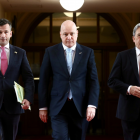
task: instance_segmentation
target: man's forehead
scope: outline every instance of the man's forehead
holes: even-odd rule
[[[10,29],[10,27],[0,26],[0,31],[9,31]]]
[[[0,25],[0,30],[8,30],[10,28],[4,28],[1,26]]]
[[[61,32],[65,33],[63,32],[70,33],[74,33],[78,30],[74,28],[63,28],[62,27]]]
[[[0,32],[6,32],[11,30],[9,29],[1,29],[0,27]]]
[[[75,30],[76,28],[76,26],[74,24],[70,25],[65,24],[61,26],[62,31],[63,30],[67,30],[67,29],[71,30]]]
[[[140,32],[140,27],[135,31],[138,33]]]

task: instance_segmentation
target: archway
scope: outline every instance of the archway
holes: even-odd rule
[[[44,52],[46,47],[52,46],[52,45],[60,42],[59,35],[59,29],[62,22],[67,19],[76,20],[77,26],[80,26],[79,32],[79,38],[78,42],[93,49],[95,53],[95,58],[99,77],[100,87],[100,92],[99,105],[97,113],[95,120],[93,119],[94,125],[91,121],[89,133],[104,134],[122,134],[121,126],[120,121],[115,118],[116,106],[117,106],[118,94],[116,94],[111,90],[107,86],[107,82],[108,76],[111,70],[113,63],[118,52],[127,49],[127,42],[122,31],[120,25],[116,21],[110,14],[86,13],[82,13],[81,16],[73,18],[64,16],[63,13],[43,13],[36,16],[30,23],[27,29],[23,39],[22,48],[26,50],[28,59],[34,75],[37,79],[39,76],[39,72]],[[37,93],[38,80],[35,80],[36,86],[35,101],[36,105],[34,107],[34,112],[29,116],[33,116],[37,115],[34,119],[38,119],[38,111],[37,104],[38,104]],[[45,133],[44,129],[44,125],[39,121],[34,127],[34,131],[39,133],[43,132]],[[47,41],[42,43],[42,36],[39,41],[40,32],[50,39],[44,41]],[[27,124],[32,126],[32,122],[26,120],[22,120],[23,122],[26,121]],[[25,130],[24,133],[32,133],[30,128]],[[85,40],[86,35],[89,37]],[[37,124],[41,126],[38,128]],[[43,32],[46,31],[47,35]],[[95,122],[98,122],[96,126]],[[83,43],[83,38],[85,39]],[[24,115],[29,115],[28,113]],[[38,131],[38,129],[41,130],[42,131]],[[48,134],[48,129],[47,132]]]

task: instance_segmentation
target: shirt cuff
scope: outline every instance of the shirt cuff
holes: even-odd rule
[[[127,95],[131,95],[130,92],[130,87],[131,89],[132,85],[130,85],[127,90],[127,94],[126,92]]]
[[[38,110],[48,110],[47,107],[43,107],[45,108],[41,108]]]
[[[92,107],[96,109],[97,107],[93,105],[88,105],[88,107]]]

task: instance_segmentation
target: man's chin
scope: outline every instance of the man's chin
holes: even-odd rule
[[[6,46],[4,44],[0,42],[0,46]]]
[[[7,45],[9,43],[5,42],[0,42],[0,45],[3,46]]]
[[[75,45],[72,44],[68,44],[66,45],[69,49],[70,48]]]

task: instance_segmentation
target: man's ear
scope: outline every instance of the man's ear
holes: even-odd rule
[[[10,31],[10,37],[12,37],[12,31]]]
[[[132,36],[132,39],[134,43],[135,41],[135,36]]]
[[[61,30],[60,32],[60,39],[61,37]]]

